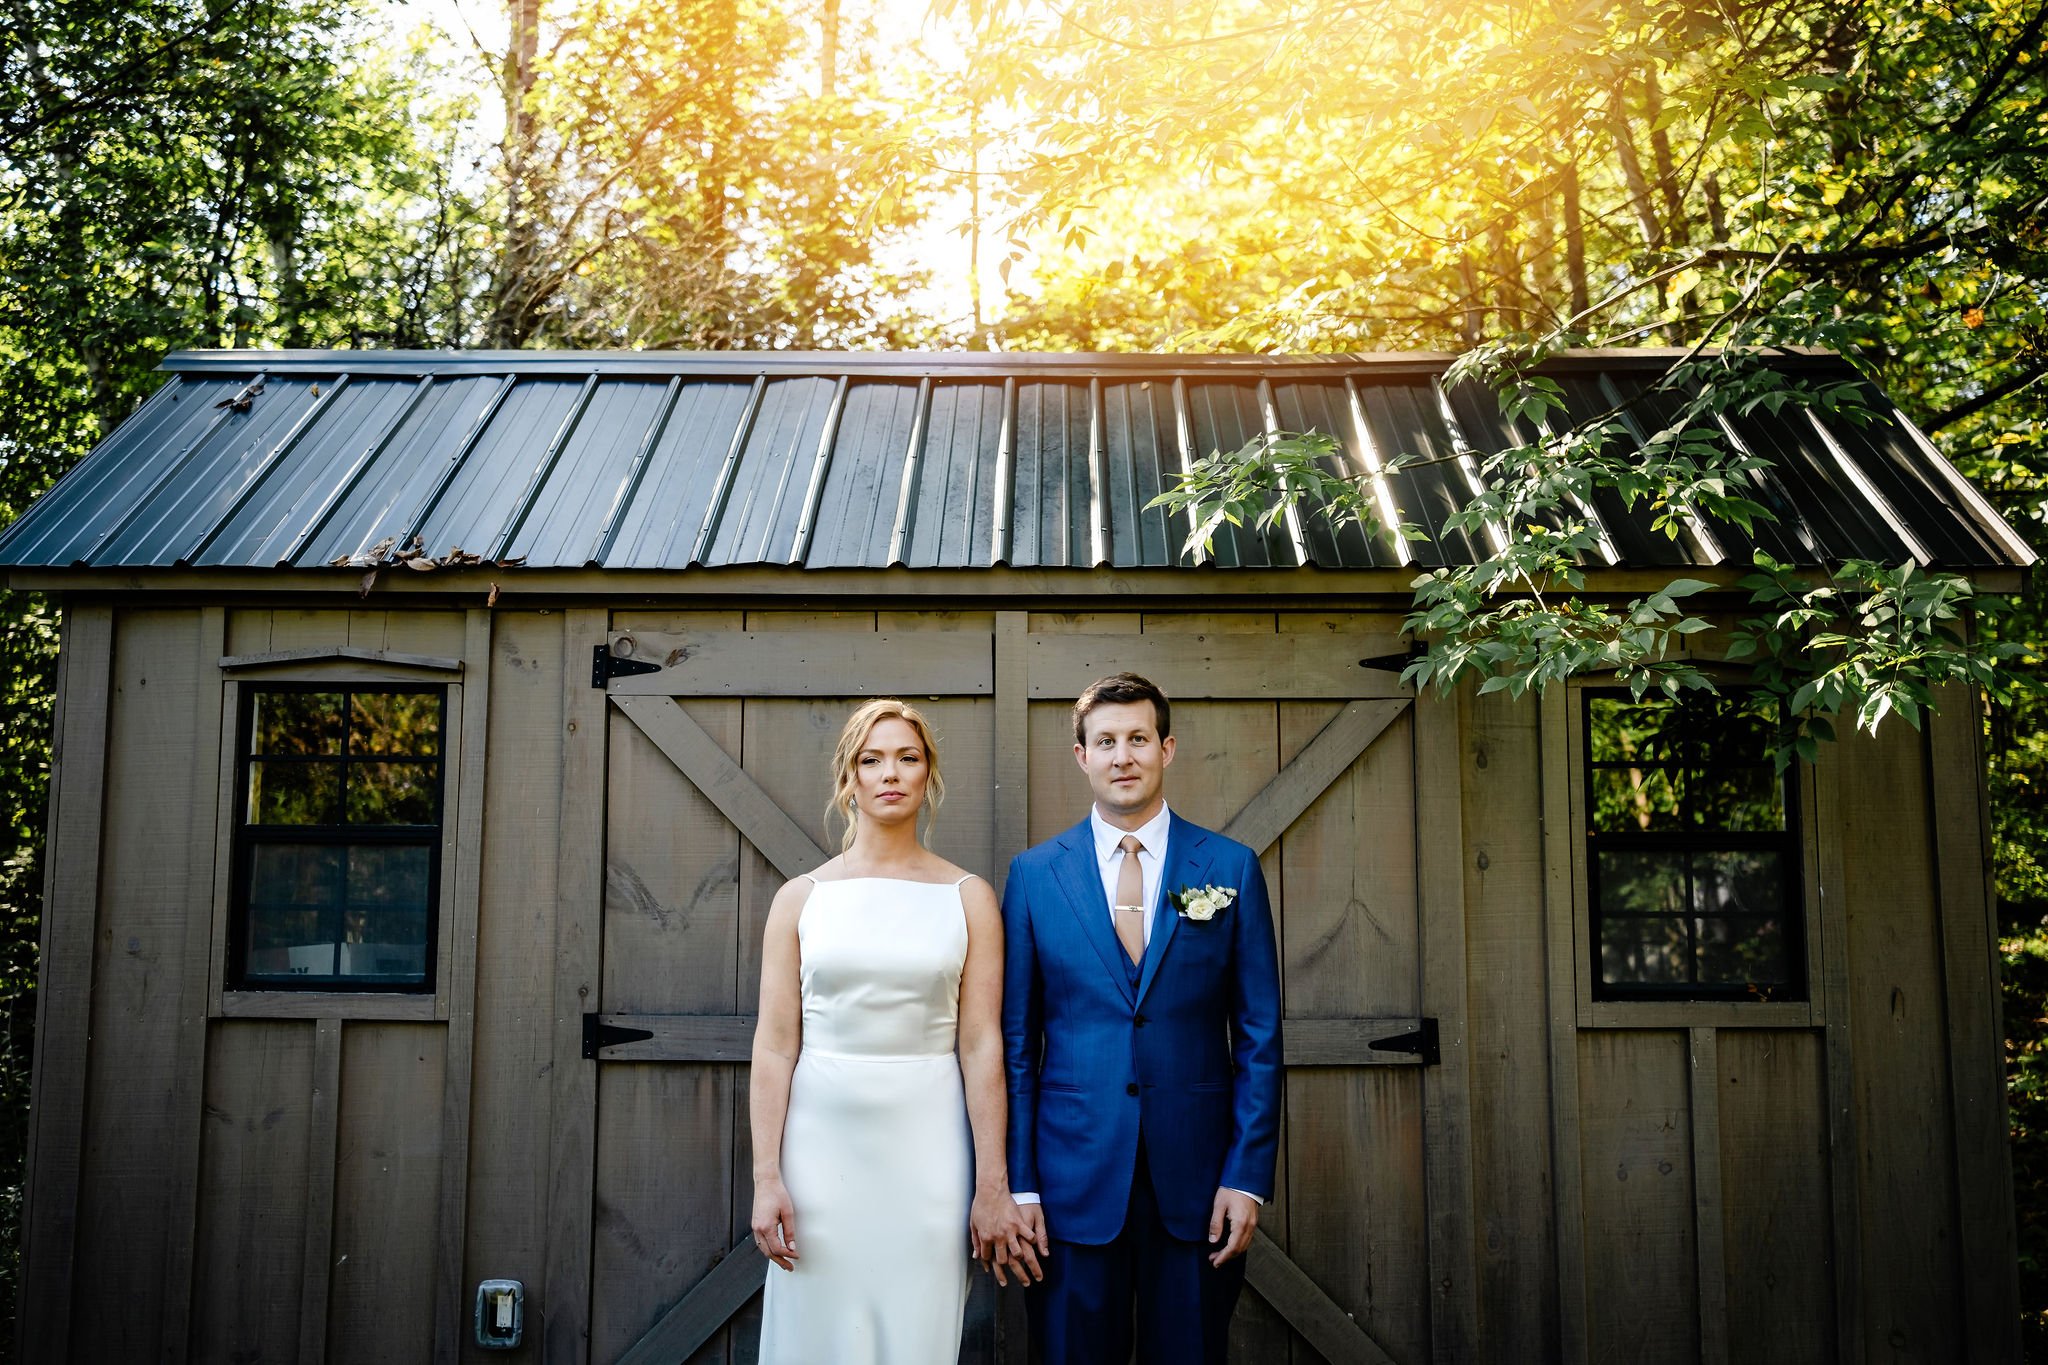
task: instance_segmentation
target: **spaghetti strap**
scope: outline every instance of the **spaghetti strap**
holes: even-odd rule
[[[976,874],[968,873],[952,884],[956,888],[963,886],[966,881],[973,879]]]

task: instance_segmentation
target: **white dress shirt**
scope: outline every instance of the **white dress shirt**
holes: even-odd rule
[[[1143,882],[1143,942],[1149,946],[1154,912],[1160,896],[1164,857],[1171,819],[1170,810],[1162,803],[1159,813],[1136,830],[1125,830],[1106,822],[1097,807],[1091,806],[1090,823],[1094,841],[1098,873],[1103,886],[1105,907],[1114,907],[1124,855],[1120,840],[1134,835],[1142,845],[1138,856]],[[1114,908],[1108,910],[1114,930]]]
[[[1103,904],[1114,925],[1116,894],[1124,856],[1120,840],[1134,834],[1142,845],[1138,855],[1144,890],[1143,941],[1149,946],[1154,915],[1161,894],[1164,856],[1171,822],[1170,810],[1163,803],[1158,813],[1137,830],[1124,830],[1105,821],[1098,808],[1091,805],[1089,820],[1095,848],[1097,870],[1103,886]],[[1038,1192],[1014,1192],[1013,1199],[1020,1204],[1037,1204],[1042,1201]],[[1238,1190],[1263,1206],[1266,1200]]]

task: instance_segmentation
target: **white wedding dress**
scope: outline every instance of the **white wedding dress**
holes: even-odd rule
[[[796,1216],[796,1269],[768,1268],[760,1349],[761,1365],[953,1365],[958,1356],[968,1284],[972,1154],[956,1041],[960,981],[968,935],[959,886],[872,877],[816,882],[798,920],[803,1033],[784,1128],[780,1165]]]

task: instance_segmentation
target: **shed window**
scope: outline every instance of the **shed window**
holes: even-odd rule
[[[443,688],[334,687],[317,685],[247,687],[242,707],[230,987],[420,991],[431,990],[442,820]]]
[[[1769,756],[1780,703],[1767,693],[1748,689],[1637,702],[1627,692],[1585,692],[1585,767],[1592,966],[1595,999],[1805,999],[1801,879],[1791,773],[1777,774]]]

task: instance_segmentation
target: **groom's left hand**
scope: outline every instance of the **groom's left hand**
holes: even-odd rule
[[[1209,1228],[1209,1242],[1219,1248],[1208,1258],[1212,1266],[1220,1267],[1231,1259],[1244,1253],[1249,1246],[1258,1220],[1258,1204],[1250,1195],[1229,1188],[1219,1187],[1214,1198]]]

